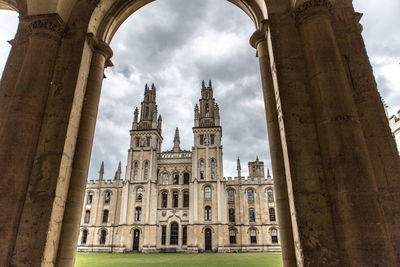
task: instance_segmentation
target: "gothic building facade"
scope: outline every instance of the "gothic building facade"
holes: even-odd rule
[[[211,80],[207,87],[203,80],[199,104],[194,108],[193,146],[191,151],[181,149],[178,127],[175,133],[173,149],[161,152],[162,138],[162,119],[157,110],[156,99],[156,89],[153,84],[151,89],[146,86],[140,113],[136,107],[130,137],[125,180],[121,180],[121,165],[120,163],[113,180],[104,179],[104,162],[100,169],[99,180],[88,182],[83,206],[78,251],[84,252],[127,252],[134,251],[147,253],[154,252],[200,252],[204,251],[227,252],[244,252],[248,251],[271,252],[280,252],[273,180],[268,172],[264,176],[264,165],[257,157],[256,161],[248,163],[249,177],[242,177],[239,158],[237,166],[238,176],[233,177],[223,177],[223,148],[221,144],[222,132],[218,105],[214,100]]]

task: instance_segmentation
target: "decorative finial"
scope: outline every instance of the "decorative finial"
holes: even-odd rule
[[[213,81],[209,80],[209,87],[212,88],[212,82]]]
[[[177,126],[176,129],[174,139],[174,144],[173,151],[175,152],[179,152],[181,150],[180,147],[180,139],[179,130]]]
[[[267,170],[267,178],[271,178],[270,171],[268,167]]]
[[[114,177],[114,180],[120,180],[121,176],[121,171],[122,173],[121,168],[121,161],[119,161],[118,167]]]
[[[202,88],[205,88],[205,81],[203,79],[202,84]]]
[[[145,87],[145,91],[149,90],[148,84],[146,82]]]
[[[99,172],[99,181],[103,180],[104,172],[104,161],[102,161],[101,166]]]

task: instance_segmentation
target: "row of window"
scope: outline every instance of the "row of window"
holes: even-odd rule
[[[161,194],[161,208],[167,208],[168,206],[168,192],[164,191]],[[178,208],[179,204],[179,193],[176,191],[175,190],[172,194],[172,207],[174,208]],[[188,191],[184,191],[183,194],[183,208],[188,208],[189,206],[189,193]]]
[[[162,176],[162,184],[165,185],[169,184],[169,174],[167,173],[163,173]],[[178,173],[174,173],[172,177],[173,177],[172,184],[180,184],[180,177]],[[190,178],[189,173],[184,173],[183,178],[183,184],[189,184]]]
[[[200,168],[200,179],[204,179],[205,175],[204,177],[204,161],[202,158],[199,162]],[[215,179],[215,160],[213,159],[212,158],[210,162],[211,164],[211,179]]]
[[[172,222],[170,226],[170,245],[178,245],[179,235],[179,226],[177,222]],[[236,244],[237,229],[231,227],[229,231],[229,236],[230,244]],[[251,228],[249,232],[250,236],[250,244],[257,244],[257,232],[255,228]],[[167,231],[166,226],[161,226],[161,245],[166,245],[166,239]],[[182,228],[182,245],[187,245],[187,227],[185,224]],[[273,244],[278,243],[278,234],[276,229],[271,229],[271,240]],[[101,230],[100,236],[99,243],[104,245],[106,242],[107,234],[107,230]],[[81,239],[81,244],[87,244],[88,231],[83,229]]]
[[[202,145],[208,146],[210,145],[214,145],[215,143],[215,136],[214,134],[206,135],[201,134],[199,137],[199,144]]]
[[[140,147],[141,143],[140,145],[140,137],[136,137],[135,140],[135,145],[136,147]],[[150,147],[151,139],[151,137],[146,137],[146,147]]]
[[[211,187],[207,186],[204,189],[204,199],[211,199]],[[247,192],[248,198],[248,202],[250,203],[254,202],[254,192],[252,189],[248,189]],[[167,208],[167,204],[168,193],[163,191],[162,196],[162,203],[165,203],[165,205],[161,204],[162,208]],[[234,203],[235,199],[233,190],[228,190],[228,203]],[[136,194],[136,200],[141,201],[143,197],[143,188],[138,188]],[[173,192],[173,207],[176,208],[178,207],[178,192]],[[111,200],[111,192],[107,191],[105,194],[104,204],[109,204]],[[184,194],[184,202],[183,207],[188,207],[189,199],[189,193],[185,191]],[[272,189],[268,189],[267,193],[268,195],[268,201],[274,201],[273,193]],[[91,204],[93,200],[93,192],[89,192],[87,198],[87,204]],[[179,175],[174,173],[174,184],[179,184]],[[184,177],[184,181],[188,182],[189,178],[189,174],[185,172]],[[166,175],[166,181],[168,181],[168,174],[163,174],[163,183],[164,181],[164,175]]]

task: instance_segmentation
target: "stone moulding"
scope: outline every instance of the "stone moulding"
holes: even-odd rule
[[[294,14],[296,19],[298,23],[301,23],[304,19],[313,15],[326,13],[324,14],[330,14],[331,8],[332,10],[333,5],[330,0],[311,0],[305,2],[298,7],[294,9]]]
[[[61,17],[57,14],[47,14],[43,15],[35,15],[23,17],[21,19],[21,23],[27,24],[27,31],[31,34],[35,34],[52,39],[57,39],[61,38],[66,28],[65,24]]]

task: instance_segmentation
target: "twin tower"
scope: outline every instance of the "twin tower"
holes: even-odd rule
[[[181,149],[179,131],[176,129],[172,150],[162,152],[162,117],[158,113],[156,101],[156,89],[154,85],[145,87],[144,99],[139,111],[136,107],[130,137],[125,180],[120,179],[121,173],[120,166],[113,181],[101,179],[97,181],[90,181],[87,186],[82,216],[80,238],[77,251],[94,252],[124,252],[135,251],[148,253],[155,252],[189,252],[193,253],[205,251],[226,252],[251,251],[280,252],[275,209],[273,181],[270,176],[264,178],[264,165],[262,161],[249,162],[249,178],[241,177],[238,159],[238,177],[227,179],[223,178],[223,164],[221,139],[223,134],[220,122],[219,108],[214,99],[211,80],[207,87],[203,80],[199,104],[194,107],[194,125],[193,129],[194,143],[191,151]]]

